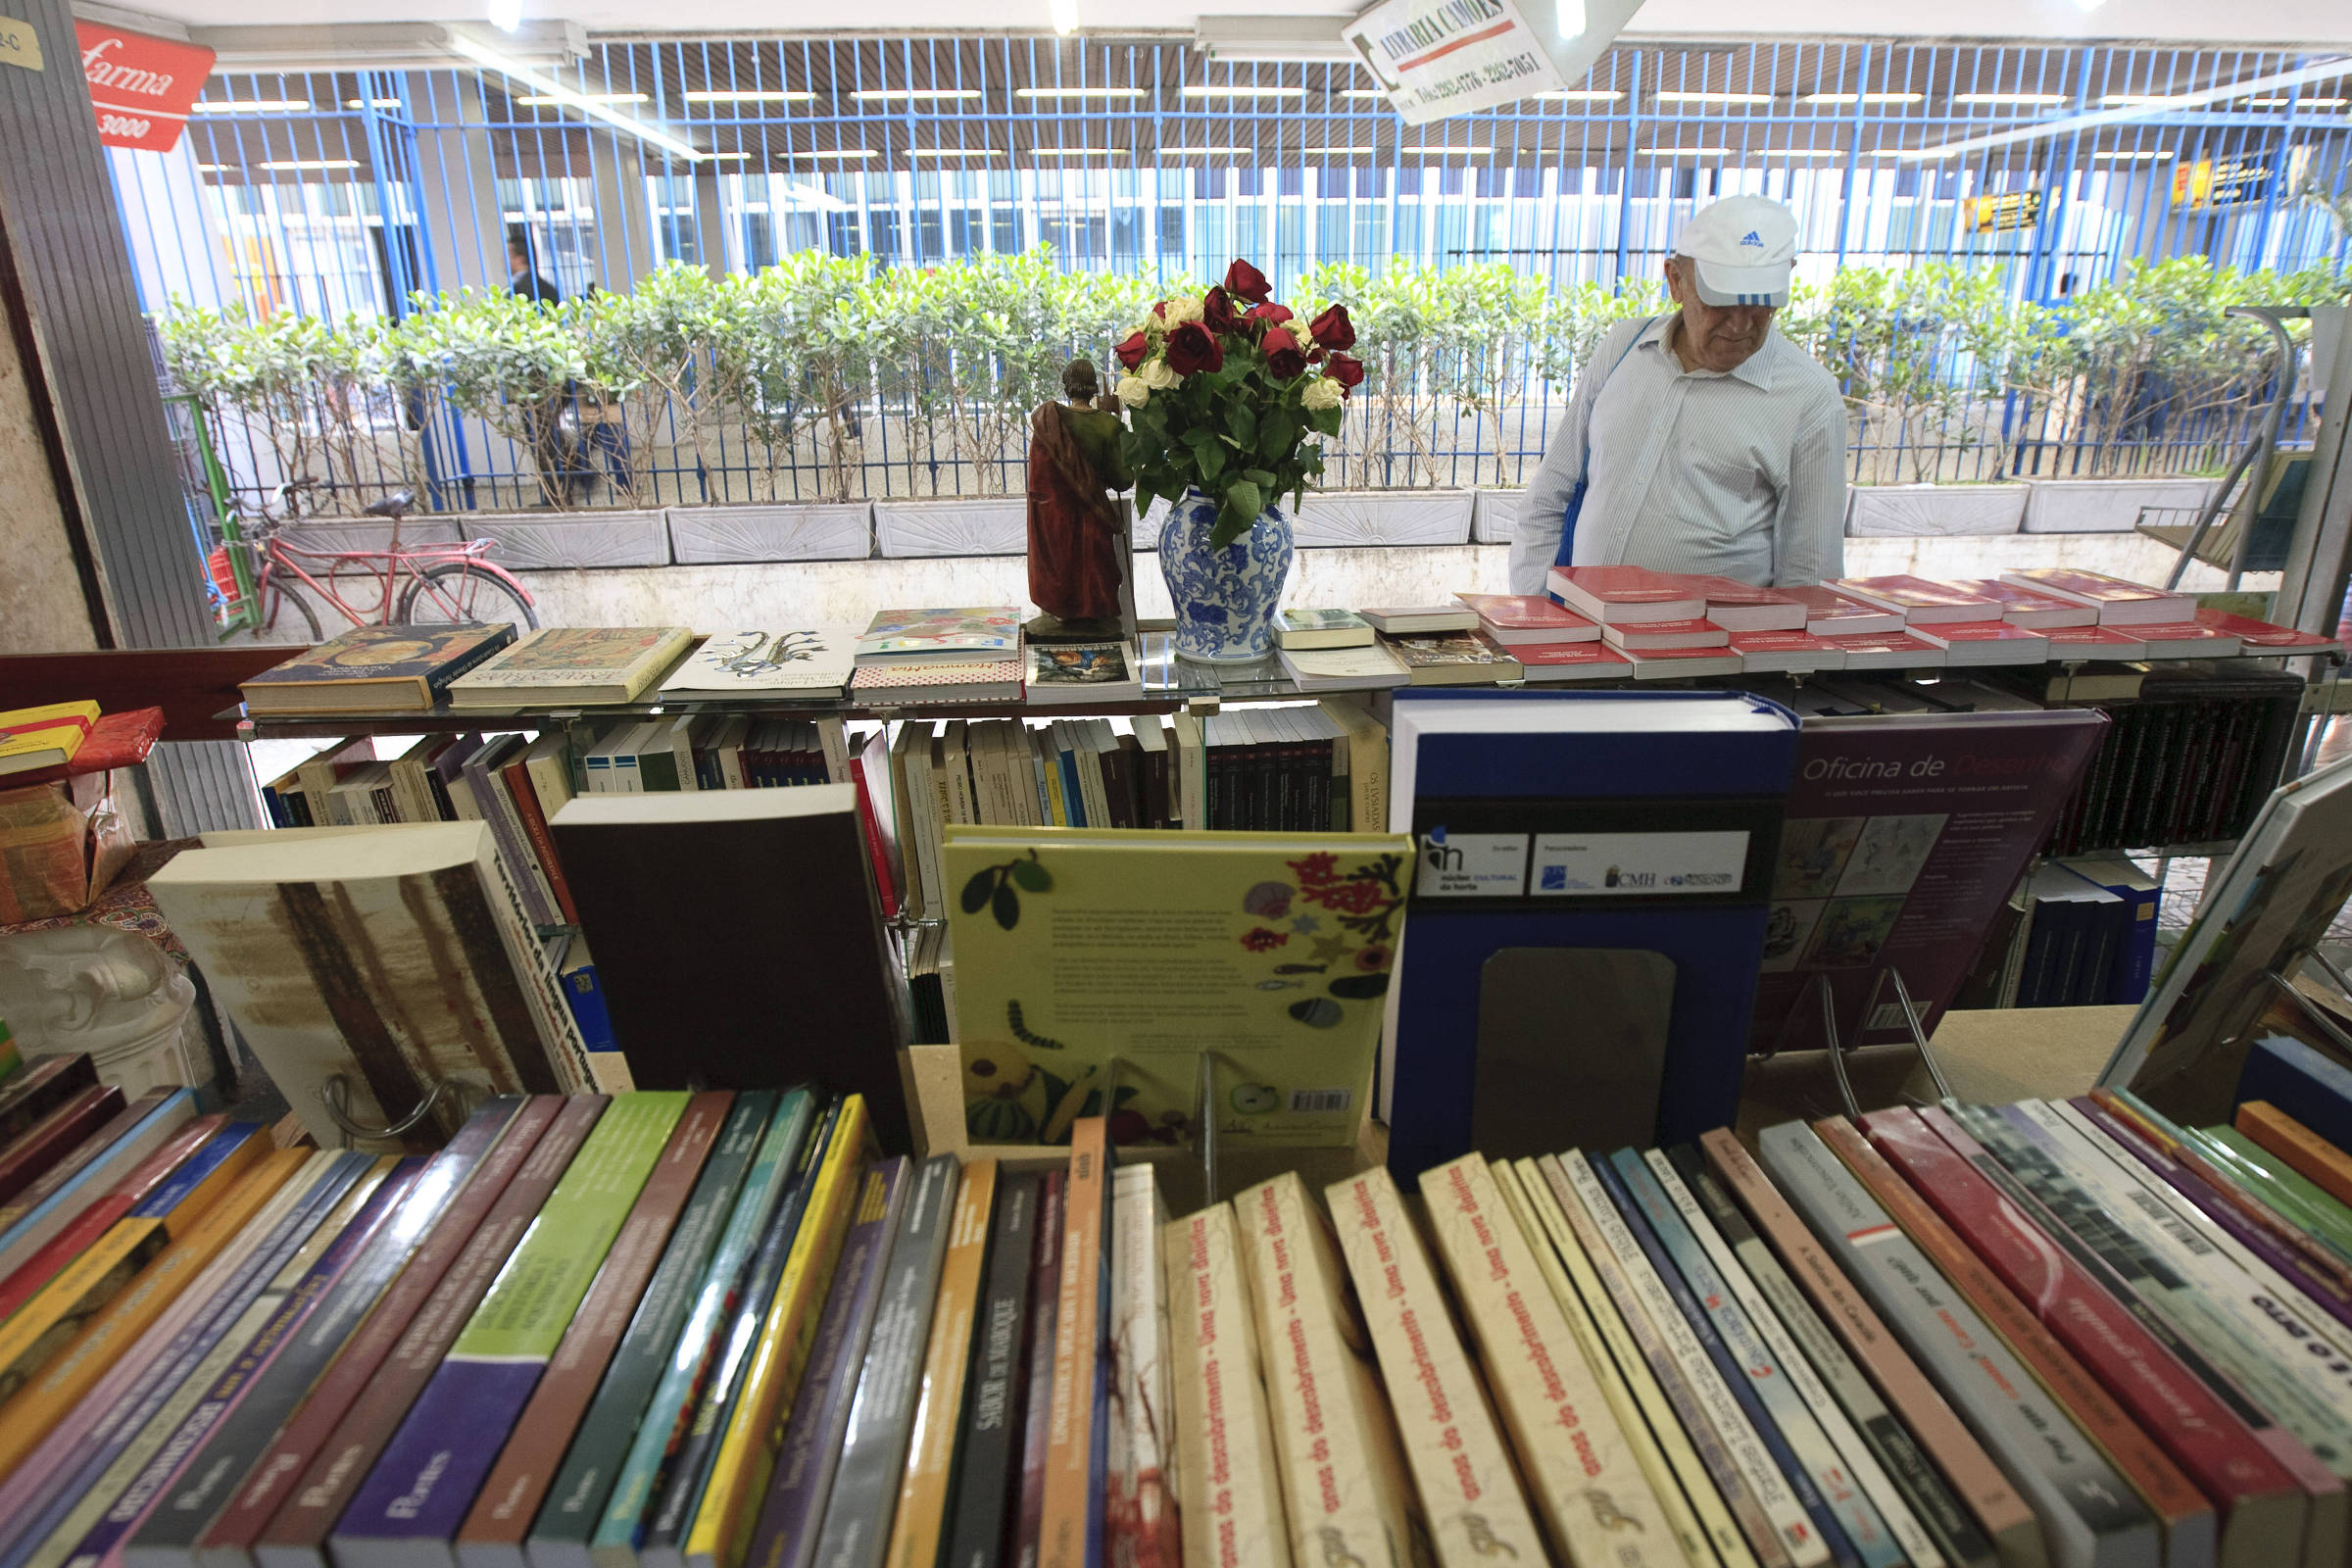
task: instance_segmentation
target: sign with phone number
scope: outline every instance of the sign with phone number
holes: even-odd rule
[[[215,64],[214,50],[78,20],[74,29],[103,145],[167,153],[177,144],[192,107]]]
[[[1344,35],[1383,86],[1395,111],[1407,124],[1424,124],[1443,118],[1494,107],[1565,86],[1553,60],[1513,0],[1386,0],[1345,26]]]

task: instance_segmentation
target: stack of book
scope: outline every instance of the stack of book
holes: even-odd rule
[[[873,707],[1021,701],[1024,680],[1022,624],[1016,606],[886,610],[877,613],[856,646],[852,691],[859,702]],[[1132,654],[1122,655],[1132,670]]]

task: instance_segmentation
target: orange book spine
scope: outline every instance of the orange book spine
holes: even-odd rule
[[[2235,1118],[2236,1129],[2340,1202],[2352,1205],[2352,1156],[2271,1103],[2257,1101],[2239,1104]]]
[[[1100,1562],[1103,1510],[1102,1478],[1097,1464],[1102,1416],[1100,1385],[1108,1363],[1102,1343],[1107,1263],[1102,1241],[1109,1207],[1109,1154],[1105,1119],[1085,1116],[1073,1123],[1065,1200],[1064,1237],[1055,1309],[1056,1327],[1041,1519],[1038,1568],[1087,1568]]]

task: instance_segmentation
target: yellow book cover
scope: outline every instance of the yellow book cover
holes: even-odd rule
[[[1238,1230],[1232,1205],[1220,1202],[1164,1228],[1163,1255],[1171,1303],[1171,1351],[1176,1421],[1178,1502],[1185,1568],[1291,1568],[1289,1537],[1253,1314],[1241,1261]]]
[[[933,1568],[939,1554],[978,1303],[983,1283],[999,1172],[997,1160],[983,1159],[965,1163],[951,1224],[940,1288],[934,1306],[908,1452],[885,1556],[885,1568]]]
[[[683,1548],[688,1568],[737,1568],[748,1548],[844,1239],[861,1174],[873,1152],[871,1124],[863,1098],[853,1094],[845,1101],[751,1360]]]
[[[1533,1159],[1520,1159],[1514,1166],[1530,1210],[1549,1240],[1584,1317],[1619,1372],[1672,1474],[1681,1485],[1710,1549],[1726,1568],[1758,1568],[1751,1540],[1772,1541],[1772,1530],[1723,1451],[1705,1415],[1693,1404],[1679,1410],[1654,1375],[1629,1322],[1608,1295],[1588,1247],[1543,1168]],[[1651,1471],[1653,1487],[1664,1498],[1665,1487]],[[1633,1423],[1620,1409],[1620,1422],[1631,1432]],[[1697,1445],[1703,1440],[1710,1453],[1702,1458]],[[1572,1328],[1580,1320],[1570,1312]]]
[[[1392,1401],[1401,1445],[1416,1483],[1438,1561],[1446,1568],[1468,1568],[1499,1558],[1532,1563],[1543,1559],[1544,1547],[1479,1381],[1443,1300],[1435,1271],[1387,1169],[1375,1168],[1328,1187],[1326,1200]]]
[[[1364,1568],[1410,1568],[1435,1560],[1370,1342],[1349,1296],[1336,1242],[1311,1194],[1294,1172],[1246,1190],[1235,1200],[1246,1276],[1259,1340],[1266,1353],[1266,1385],[1295,1563],[1360,1564]]]
[[[1480,1349],[1486,1376],[1548,1531],[1569,1560],[1627,1568],[1682,1568],[1686,1561],[1662,1509],[1536,1265],[1532,1250],[1507,1211],[1486,1158],[1474,1153],[1424,1172],[1419,1178],[1436,1245]]]
[[[1102,1353],[1102,1314],[1108,1275],[1103,1244],[1111,1200],[1109,1151],[1105,1118],[1089,1115],[1073,1124],[1064,1198],[1064,1236],[1054,1303],[1055,1325],[1037,1562],[1040,1568],[1099,1568],[1092,1546],[1099,1544],[1104,1499],[1094,1464],[1096,1424],[1105,1413],[1096,1396]]]
[[[0,772],[20,772],[72,760],[101,714],[96,701],[81,701],[0,711]]]
[[[949,826],[944,851],[950,930],[956,960],[956,1002],[969,1136],[977,1143],[1057,1142],[1077,1114],[1108,1114],[1115,1143],[1177,1142],[1194,1134],[1201,1054],[1217,1055],[1216,1133],[1233,1146],[1351,1147],[1358,1133],[1404,910],[1411,845],[1402,835],[1015,829]],[[1116,1104],[1102,1105],[1102,1084],[1116,1057]]]
[[[41,1373],[0,1410],[0,1475],[12,1470],[180,1295],[192,1277],[222,1251],[225,1237],[247,1223],[256,1205],[285,1185],[286,1176],[268,1160],[182,1240],[172,1243],[41,1369]],[[371,1190],[380,1173],[362,1190]],[[332,1159],[332,1154],[313,1154],[316,1158]]]
[[[1536,1259],[1537,1269],[1567,1324],[1578,1348],[1599,1384],[1614,1418],[1691,1568],[1718,1568],[1720,1556],[1650,1427],[1648,1419],[1575,1291],[1517,1166],[1506,1160],[1492,1160],[1489,1167],[1505,1209]]]

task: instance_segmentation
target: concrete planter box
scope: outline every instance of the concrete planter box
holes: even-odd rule
[[[960,557],[1019,555],[1026,554],[1026,503],[1022,498],[973,499],[929,501],[881,500],[873,503],[875,533],[885,558]]]
[[[662,510],[551,514],[483,514],[466,519],[469,536],[497,541],[489,559],[515,570],[667,565],[670,561],[668,526]]]
[[[279,538],[296,549],[318,552],[379,552],[388,548],[393,531],[390,521],[368,518],[295,523],[282,528]],[[458,518],[447,516],[412,516],[402,522],[399,536],[404,547],[456,544],[465,537]]]
[[[872,503],[860,501],[835,504],[672,508],[666,513],[672,557],[679,564],[867,559],[872,545]]]
[[[2031,494],[2025,509],[2022,532],[2031,533],[2131,532],[2143,508],[2154,507],[2186,514],[2206,504],[2215,481],[2202,478],[2137,478],[2041,479],[2031,480]],[[2183,514],[2156,520],[2182,523],[2191,519]]]
[[[1474,492],[1467,490],[1429,491],[1346,491],[1309,493],[1295,523],[1296,542],[1301,548],[1364,548],[1467,544],[1470,540]]]
[[[1934,537],[2009,535],[2019,532],[2029,499],[2030,486],[2022,483],[1944,485],[1923,484],[1881,486],[1859,485],[1851,487],[1846,532],[1852,537]]]
[[[1473,510],[1472,538],[1480,544],[1506,544],[1515,540],[1518,510],[1525,494],[1523,490],[1482,490],[1477,491]]]

